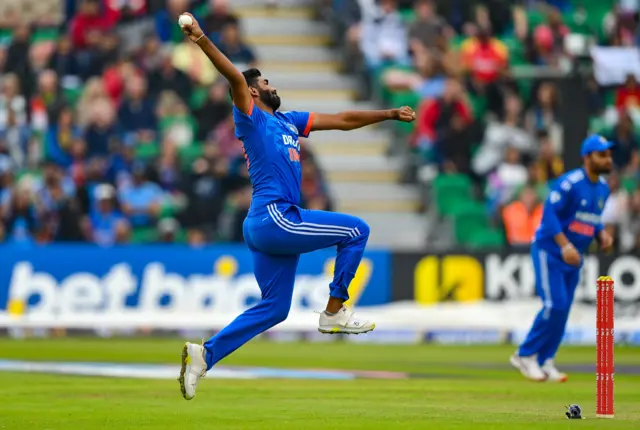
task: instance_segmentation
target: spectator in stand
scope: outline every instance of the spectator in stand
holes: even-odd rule
[[[52,70],[44,70],[38,77],[38,84],[37,89],[30,102],[31,124],[34,131],[41,132],[45,131],[50,121],[56,122],[59,110],[66,104],[65,99],[61,92],[57,74]]]
[[[159,119],[159,138],[164,148],[168,145],[175,148],[191,146],[194,142],[197,125],[194,118],[189,112],[188,108],[184,102],[172,91],[164,91],[160,96],[157,108],[157,115]]]
[[[372,72],[387,64],[394,64],[409,65],[409,52],[407,31],[398,10],[396,0],[380,0],[374,12],[367,14],[363,17],[360,41],[360,45],[368,70]]]
[[[495,121],[490,121],[485,131],[481,145],[473,159],[472,166],[476,175],[482,177],[488,174],[496,168],[502,161],[507,147],[512,146],[520,152],[527,154],[532,154],[535,150],[535,144],[530,134],[525,131],[524,127],[522,103],[521,99],[515,94],[509,94],[505,99],[504,117],[501,122]]]
[[[616,90],[615,97],[615,106],[619,109],[640,109],[640,86],[637,81],[635,75],[629,73],[626,77],[625,84]]]
[[[119,190],[118,196],[123,213],[127,216],[133,227],[149,226],[154,224],[161,212],[164,198],[164,194],[161,188],[156,184],[148,180],[147,175],[147,167],[138,161],[133,168],[133,179],[132,184]]]
[[[630,195],[629,191],[622,186],[619,172],[613,171],[608,178],[608,182],[610,189],[610,195],[605,204],[602,214],[602,222],[606,229],[614,240],[614,246],[620,252],[627,252],[633,248],[634,243],[633,238],[624,235],[621,229],[627,218],[627,213],[629,209]]]
[[[3,73],[7,74],[11,73],[15,75],[19,82],[18,88],[22,90],[22,94],[27,98],[29,98],[31,91],[32,68],[29,59],[29,54],[31,46],[31,29],[29,25],[25,23],[20,23],[14,30],[11,42],[7,50]]]
[[[302,164],[301,200],[301,204],[305,209],[322,210],[329,210],[331,206],[331,203],[326,190],[326,184],[322,181],[322,177],[316,164],[312,159],[309,159]]]
[[[15,121],[20,125],[23,125],[27,123],[27,103],[25,98],[20,91],[20,82],[18,78],[15,74],[8,74],[2,77],[2,90],[0,93],[0,129],[3,129],[7,126],[10,110],[15,117]]]
[[[57,42],[57,47],[53,54],[50,58],[48,64],[48,68],[54,71],[63,81],[80,76],[81,72],[78,62],[76,54],[73,50],[73,46],[70,37],[67,35],[61,35]]]
[[[444,36],[444,32],[447,25],[441,17],[436,14],[436,5],[434,0],[415,0],[415,8],[416,20],[409,26],[409,40],[412,51],[415,52],[415,47],[421,45],[430,49],[437,49],[442,43],[442,39]]]
[[[615,149],[612,153],[614,164],[618,170],[626,171],[632,165],[632,161],[638,157],[638,150],[640,147],[640,143],[635,133],[633,120],[627,109],[623,108],[619,110],[619,120],[611,134],[608,138],[616,144]]]
[[[461,83],[456,78],[449,78],[446,83],[442,97],[430,100],[426,100],[421,104],[418,114],[415,141],[416,145],[424,152],[428,152],[432,150],[437,141],[447,134],[453,118],[454,114],[458,114],[466,125],[470,125],[473,120],[472,113],[466,99]]]
[[[166,91],[172,91],[186,103],[190,102],[193,89],[192,83],[188,76],[183,72],[177,69],[173,66],[170,52],[162,51],[161,58],[158,68],[149,75],[149,92],[152,97],[158,97],[161,92]]]
[[[541,130],[545,130],[548,132],[555,151],[562,152],[562,130],[559,119],[559,110],[560,102],[557,88],[552,82],[543,82],[538,86],[536,97],[526,116],[526,127],[529,132],[534,135]]]
[[[0,140],[2,140],[7,148],[14,163],[18,168],[23,168],[27,167],[29,160],[35,158],[30,153],[29,140],[30,142],[31,131],[25,123],[21,124],[17,121],[16,116],[12,109],[8,109],[8,115],[6,127],[0,127]]]
[[[209,88],[208,97],[204,104],[194,112],[195,117],[198,125],[197,140],[201,141],[205,140],[210,133],[226,120],[230,117],[232,107],[228,99],[228,85],[224,82],[220,81]],[[233,119],[230,119],[231,122],[233,125]]]
[[[513,199],[517,190],[521,188],[528,180],[528,171],[521,161],[521,156],[518,150],[512,146],[508,146],[505,153],[504,160],[493,173],[489,175],[487,183],[487,195],[489,199],[489,206],[492,213],[499,211],[505,204]]]
[[[503,100],[500,89],[501,80],[508,67],[509,52],[507,47],[500,41],[490,35],[490,29],[479,27],[477,36],[466,40],[460,48],[465,73],[467,77],[467,87],[471,94],[487,98],[487,109],[500,117],[502,113]]]
[[[109,184],[101,184],[94,188],[94,197],[97,203],[96,208],[82,223],[82,228],[87,239],[103,247],[107,247],[112,246],[118,243],[126,243],[130,230],[129,222],[123,214],[117,210],[117,205],[115,189]]]
[[[242,156],[242,142],[239,141],[235,133],[235,127],[232,115],[230,115],[215,128],[209,137],[208,143],[215,145],[218,155],[230,162]]]
[[[440,134],[440,138],[436,141],[435,148],[436,161],[440,170],[449,173],[459,173],[470,174],[471,154],[471,148],[475,141],[475,127],[470,126],[466,118],[458,113],[454,113],[451,118],[449,126],[443,129]]]
[[[238,20],[229,10],[229,0],[209,0],[209,12],[205,17],[203,23],[203,30],[214,42],[218,42],[220,35],[225,24],[231,20]]]
[[[154,107],[154,101],[147,97],[147,82],[145,78],[138,75],[134,75],[125,83],[126,95],[120,105],[118,112],[118,126],[122,133],[136,135],[139,142],[146,143],[152,142],[156,135],[158,127],[157,119]]]
[[[105,99],[99,99],[91,106],[90,121],[84,133],[84,139],[87,143],[89,157],[103,157],[107,156],[117,135],[115,111],[111,103]]]
[[[190,1],[188,0],[167,0],[166,9],[163,9],[157,12],[155,18],[155,25],[156,33],[163,43],[178,42],[184,39],[184,36],[180,27],[176,25],[179,15],[185,12],[191,12]],[[201,20],[196,17],[199,23]]]
[[[539,153],[539,157],[535,164],[538,171],[538,177],[540,181],[547,182],[557,178],[564,172],[564,164],[562,159],[556,151],[548,133],[544,130],[538,131]]]
[[[71,152],[72,143],[81,136],[81,130],[76,124],[73,109],[66,107],[59,112],[57,123],[51,124],[48,128],[45,140],[45,151],[48,158],[59,165],[67,167],[72,163]]]
[[[518,200],[511,203],[504,207],[502,211],[502,219],[505,228],[507,241],[511,246],[518,247],[527,247],[530,245],[536,230],[540,224],[542,217],[543,206],[538,199],[536,192],[532,187],[525,187],[520,192]]]
[[[101,9],[100,0],[81,0],[78,12],[71,21],[69,25],[71,37],[75,48],[81,50],[91,49],[96,45],[101,33],[105,32],[111,29],[115,22],[113,18],[109,18],[101,14],[100,7]]]
[[[97,103],[107,102],[107,104],[111,105],[111,100],[107,94],[104,82],[101,78],[94,77],[88,80],[85,85],[83,91],[77,104],[76,114],[77,120],[77,125],[82,128],[87,127],[91,121],[92,111],[93,107]]]
[[[32,202],[32,196],[29,189],[19,188],[11,194],[10,202],[8,206],[8,210],[4,211],[2,220],[5,240],[10,243],[28,244],[34,242],[37,232],[38,224],[35,207]]]
[[[137,64],[141,71],[149,75],[155,74],[161,67],[161,66],[167,57],[171,59],[172,50],[170,45],[163,45],[157,36],[153,31],[144,36],[144,41],[136,57],[137,59]],[[150,83],[150,87],[155,86]]]
[[[121,7],[119,11],[120,12],[115,30],[120,42],[118,49],[119,55],[124,56],[134,56],[140,48],[140,41],[144,39],[145,35],[155,31],[155,25],[152,18],[142,15],[143,10],[132,2],[130,2]],[[144,7],[144,2],[140,2]]]
[[[442,96],[445,86],[447,74],[448,70],[443,62],[438,60],[433,51],[425,48],[421,44],[417,44],[414,50],[414,63],[416,70],[412,71],[392,69],[385,73],[382,79],[387,88],[397,91],[404,90],[410,90],[415,92],[420,95],[421,99],[430,99]]]
[[[170,244],[175,243],[176,239],[176,235],[180,227],[180,225],[176,219],[172,218],[164,218],[158,222],[157,228],[158,232],[158,242],[164,244]]]
[[[256,67],[257,61],[256,57],[251,48],[242,40],[238,20],[236,19],[229,19],[223,26],[219,41],[217,46],[223,54],[225,54],[233,64],[240,69],[246,69]]]

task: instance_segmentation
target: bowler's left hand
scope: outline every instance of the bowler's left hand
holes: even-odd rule
[[[613,239],[607,231],[603,230],[599,233],[598,238],[601,250],[606,252],[611,250],[613,243]]]

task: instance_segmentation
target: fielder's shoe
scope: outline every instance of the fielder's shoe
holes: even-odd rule
[[[207,371],[206,356],[206,351],[202,345],[186,342],[182,351],[182,360],[180,374],[178,379],[183,397],[187,400],[192,400],[195,396],[198,383],[201,378],[205,376]]]
[[[542,367],[542,371],[547,375],[547,381],[554,382],[565,382],[568,378],[567,374],[561,372],[556,368],[553,359],[547,359],[544,363]]]
[[[540,382],[546,380],[547,376],[543,371],[539,365],[535,356],[525,357],[520,357],[517,352],[511,356],[510,361],[513,367],[520,371],[523,376],[531,380]]]
[[[359,320],[354,317],[353,312],[344,307],[334,315],[329,315],[325,312],[320,312],[319,322],[319,326],[318,330],[322,333],[334,334],[338,333],[355,334],[367,333],[375,328],[375,323],[367,320]]]

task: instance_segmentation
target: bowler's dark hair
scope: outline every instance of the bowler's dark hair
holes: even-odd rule
[[[243,72],[242,73],[248,86],[251,87],[258,88],[258,82],[260,77],[262,76],[260,71],[256,68],[252,68],[247,70]],[[230,89],[229,93],[231,97],[232,98],[234,97],[233,96]]]

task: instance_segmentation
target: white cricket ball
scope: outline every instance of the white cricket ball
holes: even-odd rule
[[[191,17],[187,15],[180,15],[178,22],[181,27],[183,27],[186,25],[192,25],[193,23],[193,21]]]

